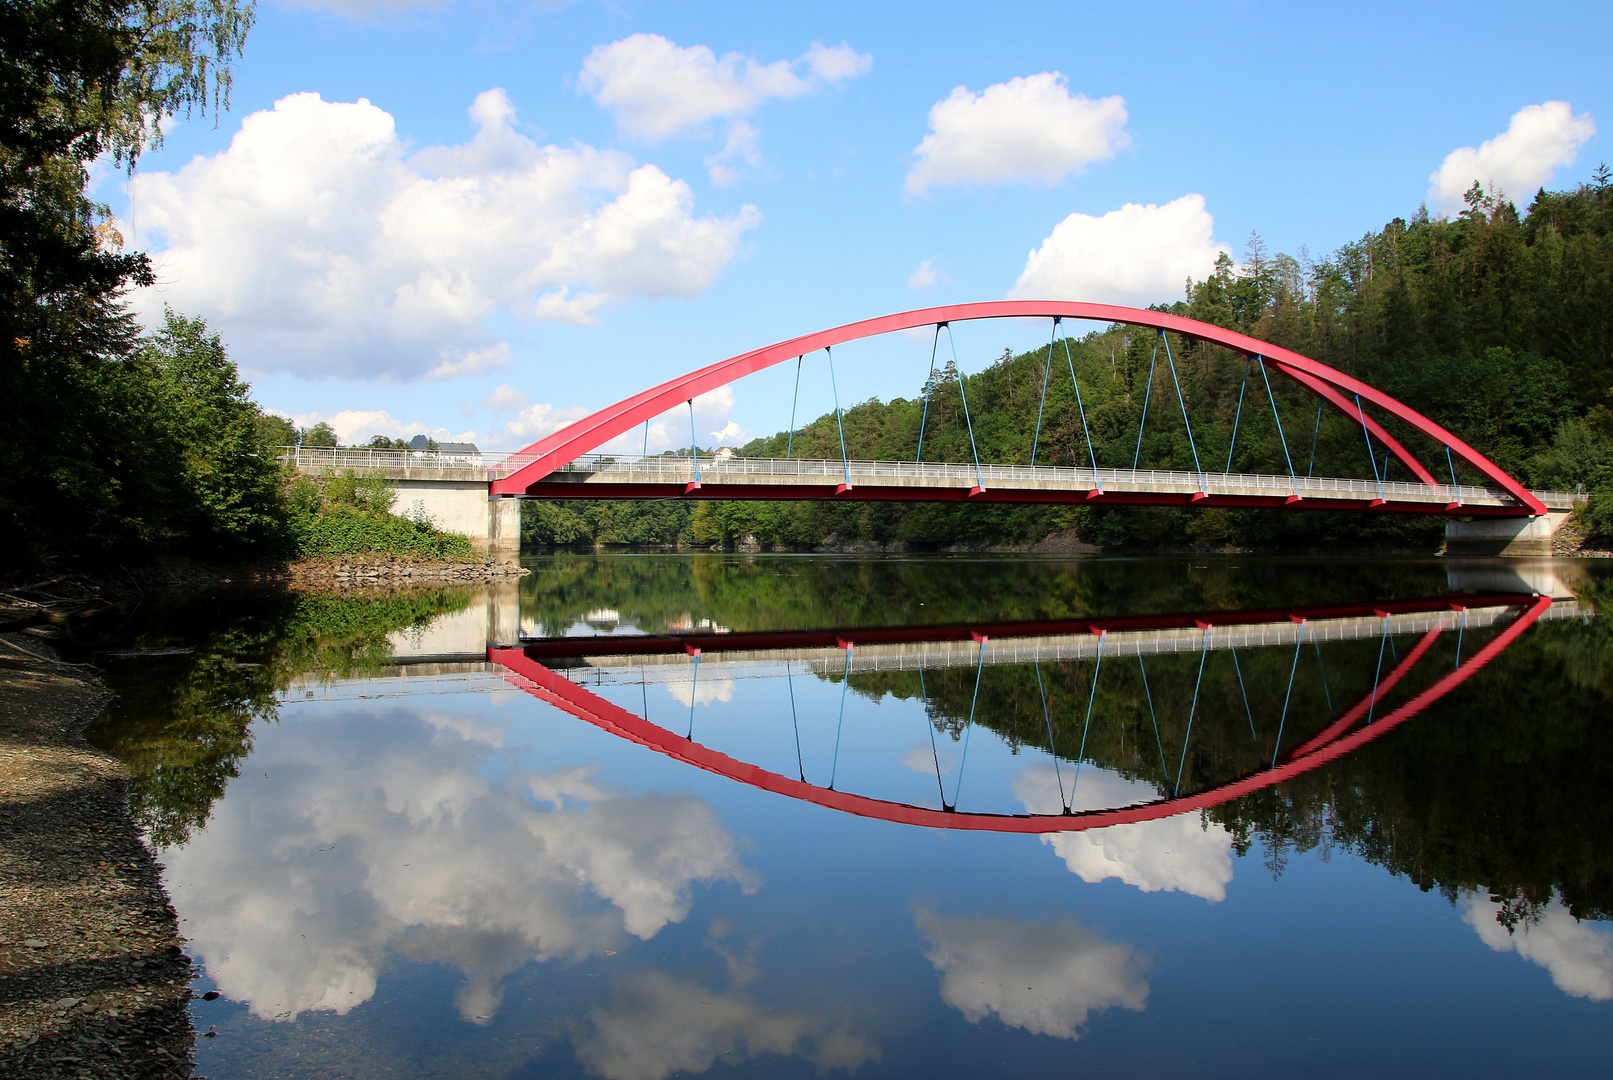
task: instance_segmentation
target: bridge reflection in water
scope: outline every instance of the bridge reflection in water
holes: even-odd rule
[[[1537,594],[1461,593],[1415,600],[1312,607],[1032,621],[728,633],[553,638],[488,649],[487,659],[509,684],[592,724],[676,760],[775,793],[855,815],[932,828],[1031,833],[1069,832],[1158,819],[1217,806],[1317,768],[1404,724],[1472,678],[1538,620],[1579,617],[1578,603]],[[933,733],[947,711],[923,682],[953,668],[974,669],[973,687],[956,696],[963,758],[951,800],[946,796],[939,753],[934,757],[939,799],[930,806],[836,789],[846,690],[854,681],[914,675]],[[694,737],[694,709],[700,681],[785,678],[804,673],[842,682],[830,782],[819,785],[753,764]],[[1041,744],[1054,761],[1073,765],[1068,795],[1059,775],[1059,813],[997,813],[959,807],[958,793],[973,728],[986,722],[980,691],[986,668],[1022,667],[1022,701],[1040,702]],[[1094,713],[1115,715],[1103,680],[1123,661],[1124,700],[1118,706],[1138,732],[1151,732],[1160,768],[1145,770],[1160,798],[1127,805],[1082,810],[1077,795],[1081,762],[1089,760]],[[1248,726],[1241,758],[1253,767],[1193,783],[1200,770],[1188,768],[1197,721],[1201,741],[1207,724]],[[688,684],[689,732],[680,734],[649,720],[647,686]],[[1221,686],[1236,686],[1242,706],[1220,693],[1214,718],[1204,672],[1211,658],[1225,655]],[[638,713],[611,700],[624,688],[638,688],[645,706]],[[1325,651],[1354,649],[1352,664],[1335,665],[1332,687]],[[1177,655],[1176,670],[1149,674],[1146,657]],[[1162,733],[1161,717],[1169,708],[1179,724],[1186,700],[1186,728]],[[1298,709],[1299,688],[1326,708]],[[794,712],[798,763],[801,722]],[[1255,669],[1270,677],[1253,686]],[[1056,677],[1065,692],[1049,695]]]

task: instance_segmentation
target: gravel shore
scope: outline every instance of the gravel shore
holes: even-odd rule
[[[0,635],[0,1077],[191,1077],[193,1033],[189,1011],[191,968],[155,863],[129,818],[127,777],[119,762],[84,743],[80,734],[111,696],[90,670],[61,663],[40,638],[26,632]]]

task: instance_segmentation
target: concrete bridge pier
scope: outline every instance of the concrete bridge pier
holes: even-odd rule
[[[504,562],[514,561],[519,555],[520,546],[521,500],[514,498],[487,498],[488,528],[488,549],[490,554]]]
[[[1549,557],[1553,552],[1553,537],[1571,515],[1572,510],[1552,510],[1547,515],[1531,518],[1479,518],[1468,520],[1450,519],[1446,526],[1446,555]]]

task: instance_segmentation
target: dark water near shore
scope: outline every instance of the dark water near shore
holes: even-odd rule
[[[629,555],[536,557],[519,585],[363,599],[226,593],[92,627],[79,642],[121,696],[88,736],[131,764],[136,798],[198,967],[197,1070],[209,1077],[838,1076],[1607,1075],[1613,1040],[1613,579],[1599,564],[1414,560],[865,558]]]

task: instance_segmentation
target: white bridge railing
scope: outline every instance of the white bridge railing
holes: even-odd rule
[[[485,470],[490,469],[511,455],[507,453],[472,452],[448,452],[433,450],[412,450],[295,446],[278,448],[283,461],[302,469],[467,470]]]
[[[1279,474],[1237,474],[1175,470],[1092,469],[1077,467],[981,464],[887,461],[755,458],[675,455],[590,455],[580,456],[549,475],[557,480],[599,477],[654,477],[669,483],[688,483],[696,478],[716,484],[766,476],[829,484],[862,480],[940,481],[965,488],[983,480],[985,487],[1021,488],[1040,484],[1121,492],[1159,491],[1239,494],[1254,491],[1321,497],[1472,504],[1484,506],[1517,505],[1509,495],[1491,488],[1321,477],[1291,477]],[[506,476],[531,461],[531,456],[504,452],[461,452],[303,447],[284,447],[281,459],[302,469],[380,469],[428,477],[431,472],[479,470],[491,480]],[[1540,491],[1533,493],[1552,509],[1570,509],[1581,496],[1568,492]]]
[[[874,479],[901,479],[948,482],[965,487],[981,481],[986,488],[1054,484],[1064,487],[1112,490],[1119,492],[1165,490],[1185,492],[1244,493],[1251,491],[1365,499],[1383,497],[1443,503],[1454,502],[1512,506],[1514,500],[1505,493],[1491,488],[1319,477],[1293,477],[1276,474],[1237,474],[1175,470],[1094,469],[1077,467],[877,461],[716,457],[701,457],[697,463],[701,481],[728,482],[746,477],[798,477],[828,483]],[[695,463],[686,455],[636,456],[584,455],[556,470],[555,476],[654,475],[685,482],[695,479]],[[1536,492],[1548,506],[1569,508],[1576,496],[1563,492]]]

